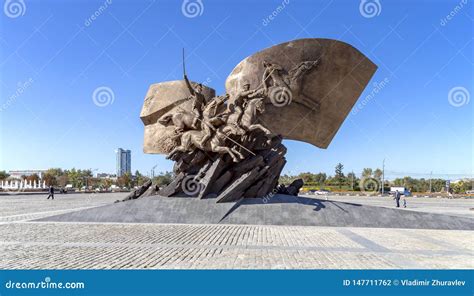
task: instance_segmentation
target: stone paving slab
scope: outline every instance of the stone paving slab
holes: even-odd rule
[[[298,226],[206,224],[100,223],[58,222],[33,222],[29,220],[101,206],[123,198],[126,193],[93,195],[75,194],[57,197],[54,201],[46,201],[44,196],[0,196],[0,269],[200,269],[378,269],[409,268],[445,269],[472,269],[474,265],[474,231],[382,228]]]
[[[351,228],[296,226],[229,225],[146,224],[82,223],[56,223],[20,222],[0,225],[0,251],[2,255],[0,262],[0,269],[62,269],[75,268],[98,269],[108,268],[133,269],[159,268],[172,269],[200,268],[205,269],[258,269],[262,268],[281,269],[373,269],[410,268],[459,268],[472,269],[474,265],[473,259],[474,252],[472,248],[466,248],[469,241],[474,241],[474,231],[431,230],[430,235],[441,238],[450,245],[433,245],[433,241],[414,237],[418,230],[391,230],[376,228]],[[465,244],[458,244],[459,237],[464,237]]]
[[[0,222],[9,222],[36,219],[70,212],[110,204],[112,204],[115,200],[124,198],[128,193],[71,193],[67,194],[55,194],[55,200],[46,200],[47,195],[0,195]]]

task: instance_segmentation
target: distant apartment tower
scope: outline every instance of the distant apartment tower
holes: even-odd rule
[[[131,174],[131,151],[129,150],[125,150],[119,147],[116,151],[116,165],[117,177],[123,176],[126,173]]]

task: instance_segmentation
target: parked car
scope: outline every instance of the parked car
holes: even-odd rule
[[[327,195],[331,192],[329,190],[321,189],[314,192],[316,193],[314,194],[319,195]]]

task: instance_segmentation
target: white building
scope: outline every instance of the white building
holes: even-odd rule
[[[130,174],[131,176],[131,151],[129,150],[125,150],[119,147],[116,151],[116,173],[117,177],[120,177],[126,173]]]
[[[37,170],[33,169],[31,170],[11,170],[7,173],[10,175],[10,178],[17,179],[22,179],[22,176],[30,176],[36,174],[38,175],[41,180],[43,178],[43,174],[48,170]]]

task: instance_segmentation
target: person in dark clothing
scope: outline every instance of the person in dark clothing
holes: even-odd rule
[[[48,200],[51,196],[52,200],[54,200],[54,187],[51,185],[49,188],[49,194],[47,198]]]
[[[399,191],[397,189],[394,196],[394,198],[396,201],[396,206],[397,208],[400,207],[400,199],[401,195]]]

